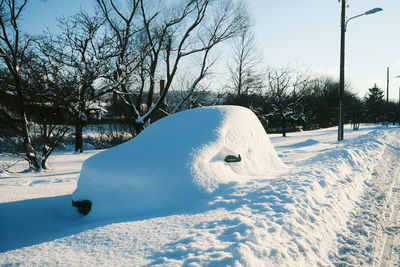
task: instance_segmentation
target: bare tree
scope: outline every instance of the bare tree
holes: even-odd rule
[[[263,62],[262,57],[257,49],[255,37],[251,31],[249,26],[243,33],[234,40],[231,60],[228,64],[228,66],[230,77],[230,82],[229,89],[234,92],[236,100],[236,104],[244,104],[243,98],[251,94],[260,93],[265,84],[265,71],[263,71],[261,66]]]
[[[19,19],[28,1],[0,1],[0,25],[1,29],[0,40],[0,55],[3,60],[2,68],[5,79],[2,79],[1,94],[5,98],[0,104],[2,121],[7,128],[5,136],[9,137],[13,142],[12,152],[20,155],[29,162],[31,168],[36,170],[48,168],[46,161],[54,149],[63,139],[68,130],[68,126],[56,124],[54,118],[56,113],[60,113],[55,100],[62,97],[49,89],[45,77],[50,77],[35,46],[35,38],[22,34],[18,24]],[[17,141],[22,138],[22,142]]]
[[[143,26],[139,25],[139,0],[135,0],[124,2],[127,4],[125,8],[121,7],[115,0],[96,0],[98,9],[104,17],[114,43],[114,52],[115,56],[113,62],[112,75],[107,78],[112,83],[118,83],[118,87],[114,90],[128,106],[132,109],[134,118],[140,108],[140,104],[134,102],[134,95],[130,89],[138,85],[139,99],[142,99],[144,85],[148,71],[146,61],[149,51],[148,44],[143,37]],[[138,76],[141,82],[137,83]],[[134,74],[140,74],[137,76]]]
[[[311,84],[310,76],[306,74],[297,72],[293,75],[292,71],[287,67],[279,69],[270,70],[268,74],[268,87],[267,98],[272,105],[272,112],[268,115],[277,117],[280,122],[283,137],[286,137],[288,123],[291,121],[296,122],[300,120],[305,120],[304,109],[302,102],[304,96],[308,91]]]
[[[25,77],[24,81],[26,90],[30,92],[29,96],[26,101],[27,107],[29,111],[29,117],[31,121],[33,136],[33,145],[40,159],[40,167],[43,169],[48,169],[47,160],[56,147],[62,142],[70,127],[69,127],[65,118],[68,113],[65,104],[68,93],[60,89],[60,82],[58,82],[59,71],[52,68],[52,63],[42,56],[37,49],[32,49],[29,60],[29,64],[21,70]]]
[[[143,91],[147,81],[146,77],[137,75],[135,80],[140,80],[139,86],[121,86],[117,93],[130,108],[134,125],[138,134],[145,127],[164,102],[178,72],[178,68],[184,60],[196,55],[201,55],[201,62],[198,73],[191,84],[188,93],[192,94],[199,83],[207,74],[214,61],[209,59],[210,53],[218,44],[236,36],[242,29],[247,18],[243,10],[243,6],[234,1],[188,0],[180,2],[178,7],[176,2],[168,3],[161,7],[150,6],[147,2],[140,0],[135,7],[139,7],[140,11],[138,17],[140,21],[132,20],[137,22],[131,44],[137,45],[131,51],[142,52],[143,57],[135,57],[137,64],[129,64],[131,77],[135,77],[135,73],[147,74],[149,83],[146,102],[143,97]],[[155,82],[157,73],[166,80],[162,93],[156,98],[154,92]],[[108,23],[115,21],[105,9],[106,1],[112,10],[118,14],[111,0],[98,0],[102,7],[104,14],[109,16]],[[147,55],[145,49],[138,49],[138,40],[142,40],[146,47],[150,48]],[[147,67],[144,72],[140,67],[144,63]],[[134,27],[131,25],[120,23],[125,27]]]
[[[5,90],[14,94],[18,103],[15,113],[2,106],[3,114],[4,116],[9,117],[9,119],[18,121],[18,131],[23,141],[24,152],[26,160],[27,160],[32,168],[40,169],[40,160],[32,144],[28,120],[26,98],[27,97],[23,82],[23,78],[20,70],[24,67],[26,56],[30,41],[26,36],[22,34],[18,23],[22,13],[27,5],[28,0],[0,0],[0,56],[3,62],[3,65],[11,77],[11,84]]]
[[[209,85],[202,85],[201,83],[204,79],[212,74],[212,68],[219,57],[212,57],[211,54],[212,49],[220,43],[230,39],[232,39],[243,34],[243,32],[247,31],[248,19],[245,6],[243,6],[241,2],[238,2],[237,6],[231,3],[221,1],[220,5],[216,8],[213,11],[212,17],[214,18],[211,23],[204,25],[200,31],[199,38],[206,49],[199,54],[198,72],[191,81],[184,87],[188,89],[184,93],[182,98],[172,110],[172,114],[178,111],[185,105],[190,108],[197,105],[200,105],[201,102],[210,104],[219,102],[222,98],[222,93],[213,93],[207,92]],[[221,42],[215,42],[216,37],[220,34]],[[215,96],[215,100],[207,99],[211,95]],[[235,21],[230,21],[230,16],[234,16]],[[225,32],[225,36],[222,35],[221,32]]]
[[[43,53],[58,64],[57,69],[65,76],[63,80],[68,80],[71,85],[72,93],[67,104],[72,115],[75,128],[75,151],[83,152],[83,138],[82,136],[83,128],[88,122],[90,116],[96,115],[103,110],[100,104],[99,98],[104,95],[112,91],[115,87],[119,85],[118,80],[113,84],[105,85],[101,84],[108,76],[111,72],[110,67],[111,59],[116,56],[111,47],[111,40],[102,27],[105,20],[98,15],[91,16],[83,12],[81,12],[70,18],[63,18],[59,20],[60,32],[56,37],[48,36],[48,45],[42,48]]]

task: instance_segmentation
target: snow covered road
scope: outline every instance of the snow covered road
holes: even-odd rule
[[[363,265],[378,266],[394,266],[398,261],[395,260],[396,248],[400,244],[395,242],[396,234],[396,227],[399,205],[400,166],[398,163],[400,156],[400,146],[399,141],[395,139],[391,139],[391,143],[386,145],[383,151],[383,156],[380,161],[371,168],[371,175],[366,177],[364,181],[365,186],[362,193],[355,203],[353,210],[349,214],[349,220],[347,221],[345,230],[338,234],[338,241],[339,245],[337,250],[332,256],[332,260],[336,266],[359,266]]]
[[[267,179],[258,179],[241,183],[229,183],[221,187],[198,205],[178,210],[167,210],[142,216],[135,216],[98,222],[88,222],[70,207],[70,195],[75,188],[80,163],[65,153],[54,158],[54,171],[40,176],[27,173],[0,177],[0,266],[29,266],[58,265],[80,266],[97,265],[139,266],[146,265],[173,266],[366,266],[398,266],[400,251],[399,231],[400,227],[400,187],[399,183],[400,129],[366,127],[357,132],[347,131],[345,142],[337,143],[336,138],[336,128],[292,134],[287,138],[269,136],[279,155],[290,169]],[[64,171],[63,166],[70,166]]]
[[[387,207],[385,215],[385,219],[387,220],[387,223],[383,225],[383,233],[382,252],[380,256],[376,265],[381,267],[394,266],[400,266],[400,186],[399,179],[397,179],[395,187],[392,190],[392,195]]]

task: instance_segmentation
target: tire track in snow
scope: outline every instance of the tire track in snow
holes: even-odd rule
[[[365,188],[349,218],[346,229],[341,233],[338,234],[338,248],[331,256],[332,263],[336,266],[400,266],[395,264],[397,258],[397,264],[399,264],[400,240],[397,234],[400,233],[400,223],[396,224],[400,215],[400,167],[397,163],[400,157],[398,134],[396,133],[391,139],[387,140],[388,144],[385,150],[382,158],[372,169],[371,176],[365,180]]]
[[[390,206],[386,212],[386,216],[389,217],[389,221],[388,226],[384,227],[383,251],[381,257],[380,257],[378,266],[384,267],[389,266],[400,266],[400,240],[399,236],[400,230],[399,215],[400,205],[399,200],[400,194],[399,181],[396,185],[392,190],[393,194],[391,200]]]

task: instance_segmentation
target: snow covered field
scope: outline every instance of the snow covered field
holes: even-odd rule
[[[69,152],[58,152],[49,162],[53,170],[42,173],[2,173],[0,179],[0,266],[41,266],[45,265],[72,266],[134,266],[149,265],[172,266],[338,266],[370,265],[395,266],[400,254],[400,241],[395,234],[399,232],[400,226],[397,219],[399,183],[400,129],[396,127],[384,127],[366,126],[357,131],[345,130],[345,141],[338,143],[336,128],[289,134],[286,138],[276,135],[268,136],[286,167],[265,177],[225,183],[194,204],[175,208],[98,220],[80,215],[71,205],[71,194],[75,191],[83,160],[99,152],[89,151],[79,155]]]

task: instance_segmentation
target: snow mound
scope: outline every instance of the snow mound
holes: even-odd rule
[[[93,204],[89,217],[94,216],[108,216],[116,214],[132,215],[152,213],[191,205],[208,195],[222,184],[272,177],[271,172],[279,171],[284,167],[260,122],[252,111],[243,107],[231,106],[219,106],[190,110],[172,115],[158,121],[150,126],[142,133],[130,141],[95,155],[84,162],[77,187],[72,197],[73,201],[90,200]],[[229,163],[224,160],[228,155],[240,157],[242,161]]]

